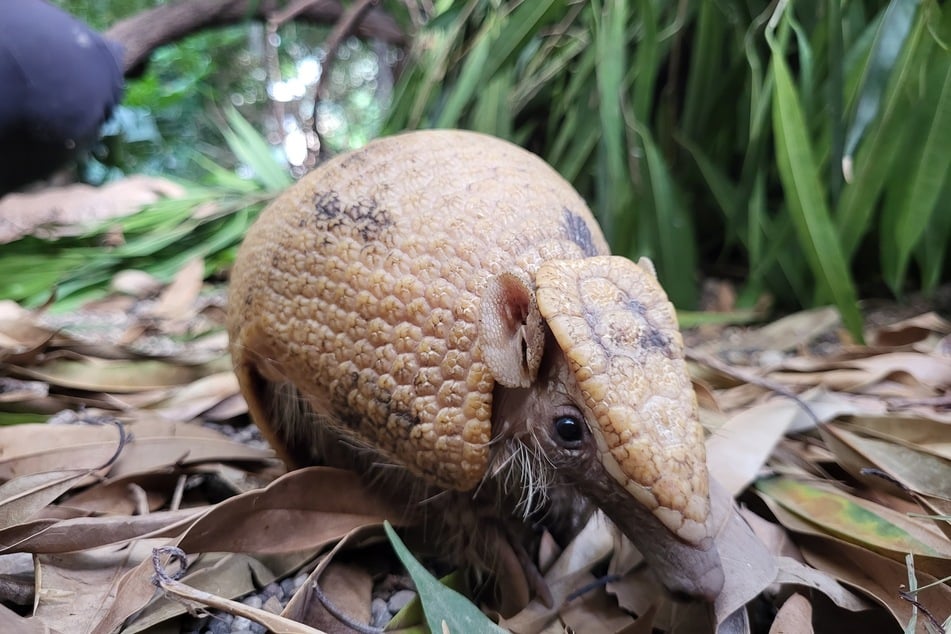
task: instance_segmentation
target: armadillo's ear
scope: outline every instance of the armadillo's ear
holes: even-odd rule
[[[656,269],[651,259],[645,256],[638,259],[637,264],[639,267],[650,273],[650,274],[656,281],[657,277]]]
[[[488,281],[482,300],[480,341],[484,359],[495,380],[505,387],[528,387],[535,380],[544,350],[545,334],[541,316],[538,310],[533,290],[527,280],[513,273],[500,273]]]

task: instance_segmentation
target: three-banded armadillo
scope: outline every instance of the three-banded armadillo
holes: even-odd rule
[[[507,142],[469,131],[420,131],[382,139],[323,164],[278,198],[262,215],[245,238],[232,273],[228,322],[235,369],[254,420],[290,465],[320,463],[359,469],[371,485],[418,510],[458,559],[479,562],[499,546],[488,534],[513,542],[530,538],[529,524],[542,524],[563,538],[575,530],[591,503],[602,509],[637,546],[664,585],[678,595],[712,600],[722,588],[723,575],[712,532],[704,442],[674,313],[649,263],[613,257],[591,213],[574,189],[538,157]]]

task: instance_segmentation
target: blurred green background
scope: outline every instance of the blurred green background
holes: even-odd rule
[[[893,296],[919,290],[931,293],[949,279],[948,248],[951,231],[951,4],[930,0],[818,0],[814,2],[613,0],[579,1],[440,0],[379,3],[407,35],[404,48],[349,36],[338,50],[316,116],[323,153],[360,146],[375,136],[421,127],[463,127],[510,139],[541,155],[570,180],[589,202],[617,254],[650,256],[678,308],[697,308],[703,279],[726,279],[736,285],[739,310],[766,299],[782,310],[835,302],[852,333],[860,333],[859,298]],[[169,176],[188,184],[193,197],[161,203],[159,214],[147,210],[124,231],[128,241],[144,240],[131,256],[109,251],[111,260],[85,272],[75,269],[12,292],[0,282],[0,294],[35,303],[45,298],[42,283],[58,283],[60,299],[88,297],[116,270],[133,266],[170,275],[168,244],[158,244],[156,228],[168,232],[171,215],[190,226],[195,254],[207,257],[209,275],[225,266],[260,202],[306,169],[318,146],[312,133],[315,84],[325,66],[323,45],[331,28],[289,21],[270,38],[262,22],[206,31],[155,51],[142,77],[129,80],[123,105],[81,174],[94,183],[135,172]],[[141,0],[74,0],[56,3],[100,30],[155,3]],[[189,220],[186,207],[200,200],[226,201],[209,222]],[[83,238],[44,247],[61,255],[95,246],[96,230]],[[37,248],[12,243],[4,255]]]

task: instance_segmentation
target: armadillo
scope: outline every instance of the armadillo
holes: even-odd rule
[[[580,195],[541,158],[506,141],[469,131],[416,131],[380,139],[323,163],[275,200],[252,226],[239,250],[231,276],[228,324],[234,367],[253,419],[289,465],[327,464],[355,469],[372,485],[420,513],[452,557],[470,563],[488,558],[499,547],[489,534],[514,542],[532,538],[532,526],[543,525],[559,536],[569,538],[592,507],[599,507],[639,549],[658,580],[677,597],[713,601],[724,585],[711,517],[704,440],[675,313],[649,261],[612,256],[599,226]]]

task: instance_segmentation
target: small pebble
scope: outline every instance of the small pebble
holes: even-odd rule
[[[234,618],[232,615],[225,613],[215,615],[210,621],[207,630],[208,634],[229,634],[232,630],[232,623]]]
[[[415,592],[410,590],[399,590],[392,595],[387,602],[387,606],[390,612],[394,614],[398,612],[417,595]]]
[[[271,582],[262,589],[261,594],[266,598],[275,597],[280,601],[285,595],[282,586],[276,582]]]
[[[387,624],[392,617],[386,601],[381,598],[373,598],[371,605],[371,621],[373,626],[382,628]]]
[[[243,604],[253,608],[260,609],[263,604],[263,600],[261,595],[256,594],[248,596],[241,601]]]
[[[288,578],[281,581],[281,586],[284,597],[290,597],[294,592],[298,586],[295,586],[295,580]]]
[[[252,623],[248,618],[238,616],[240,617],[235,617],[232,623],[231,632],[234,633],[244,630],[250,630]]]
[[[263,609],[274,614],[280,614],[283,610],[284,607],[281,600],[276,596],[271,596],[265,601],[263,605]]]

